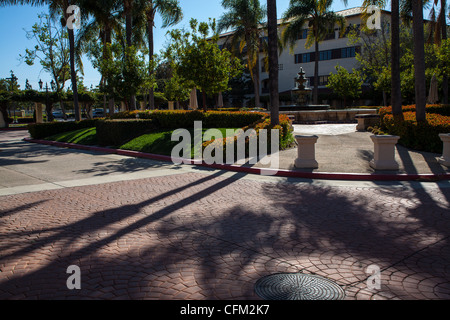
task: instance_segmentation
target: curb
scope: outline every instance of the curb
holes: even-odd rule
[[[51,141],[41,140],[37,140],[29,138],[22,139],[27,142],[32,143],[53,146],[61,148],[66,148],[103,153],[114,154],[132,157],[173,163],[173,160],[178,160],[184,164],[193,165],[209,168],[258,175],[308,179],[327,180],[371,181],[410,181],[429,182],[446,181],[450,180],[450,173],[446,174],[381,174],[375,173],[371,174],[357,173],[339,173],[317,172],[303,172],[287,170],[265,169],[223,164],[208,164],[204,162],[195,161],[190,159],[172,159],[172,157],[161,155],[144,153],[135,151],[115,149],[102,147],[88,146],[76,144]]]

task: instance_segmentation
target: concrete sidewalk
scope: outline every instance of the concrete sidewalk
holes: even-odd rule
[[[264,276],[277,273],[296,272],[321,276],[333,281],[345,290],[346,300],[393,299],[450,299],[450,189],[448,181],[437,183],[412,182],[328,181],[260,176],[189,166],[174,166],[169,163],[25,143],[21,140],[23,133],[0,132],[0,191],[4,192],[0,199],[0,299],[54,299],[259,300],[254,290],[255,283]],[[68,290],[67,285],[67,268],[73,265],[79,266],[81,273],[81,290]],[[381,271],[381,288],[372,290],[367,284],[372,275],[368,270],[374,265]],[[323,137],[342,141],[342,136]]]

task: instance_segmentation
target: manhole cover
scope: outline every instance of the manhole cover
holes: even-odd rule
[[[339,285],[328,279],[319,276],[296,273],[294,274],[278,274],[267,276],[259,280],[255,285],[255,291],[258,296],[266,300],[342,300],[345,296],[345,292]]]

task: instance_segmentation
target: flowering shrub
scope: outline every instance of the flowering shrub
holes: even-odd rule
[[[280,115],[280,125],[272,126],[271,124],[270,117],[266,115],[264,118],[249,125],[242,128],[242,134],[245,134],[245,156],[248,157],[250,153],[250,141],[255,138],[259,144],[259,136],[262,129],[266,129],[268,142],[267,145],[267,152],[270,153],[271,149],[271,129],[279,130],[279,145],[281,150],[288,148],[293,143],[294,139],[292,134],[293,130],[292,123],[288,116],[284,115]],[[221,139],[213,139],[202,144],[203,151],[207,146],[216,147],[223,147],[224,159],[226,156],[226,150],[229,148],[234,148],[234,155],[237,156],[237,148],[238,134],[230,137],[225,137]]]
[[[386,114],[383,118],[383,130],[390,134],[400,136],[400,143],[405,146],[416,150],[440,153],[442,152],[443,146],[442,142],[439,137],[439,133],[450,133],[450,117],[437,114],[427,113],[427,123],[418,123],[416,120],[416,116],[415,112],[410,111],[408,112],[404,112],[404,121],[395,120],[392,114]]]
[[[450,105],[440,105],[434,104],[436,105],[427,105],[426,108],[426,112],[432,114],[438,114],[446,116],[450,116]],[[379,109],[379,113],[382,118],[387,114],[392,114],[392,107],[390,106],[388,107],[383,107]],[[417,106],[413,105],[408,105],[402,107],[403,112],[415,112]]]

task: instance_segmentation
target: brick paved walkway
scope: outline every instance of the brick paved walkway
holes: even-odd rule
[[[449,241],[450,219],[449,214],[450,188],[421,189],[332,187],[303,184],[261,182],[222,176],[223,172],[211,173],[191,173],[106,184],[46,191],[1,197],[0,230],[0,299],[50,298],[141,299],[257,299],[253,290],[254,283],[265,275],[282,272],[314,273],[332,279],[345,288],[348,299],[450,299],[450,252]],[[66,268],[77,264],[81,270],[81,291],[71,291],[66,288]],[[368,291],[366,267],[374,264],[381,268],[381,290]]]
[[[0,299],[133,299],[202,300],[225,299],[235,300],[258,299],[254,292],[254,284],[263,276],[281,272],[300,272],[329,277],[345,289],[348,300],[389,299],[450,299],[450,188],[448,183],[404,183],[400,184],[343,182],[327,183],[270,177],[265,178],[212,170],[178,170],[155,165],[152,176],[98,184],[92,183],[77,186],[0,196]],[[82,290],[68,290],[66,284],[69,275],[66,271],[70,265],[80,266]],[[367,281],[371,276],[366,269],[374,264],[381,269],[381,290],[368,290]],[[114,161],[102,155],[85,154],[85,160],[97,164],[88,177],[101,180],[107,162],[98,165],[92,158]],[[24,144],[15,144],[3,150],[3,154],[19,153]],[[62,151],[57,156],[49,157],[47,167],[52,168],[52,161],[59,161],[68,155]],[[135,175],[144,172],[145,160],[133,165]],[[42,158],[32,158],[41,160],[27,164],[39,168]],[[6,158],[5,167],[18,166]],[[47,155],[53,147],[41,146]],[[22,161],[32,154],[20,154]],[[0,139],[4,146],[8,139]],[[97,176],[95,168],[101,171]]]

